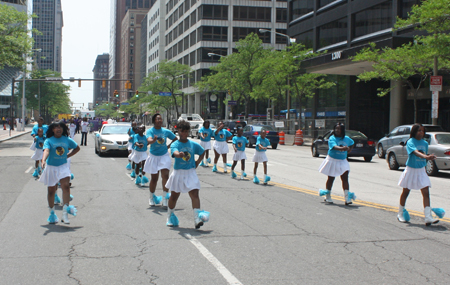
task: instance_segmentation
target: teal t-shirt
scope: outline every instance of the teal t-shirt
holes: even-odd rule
[[[178,140],[171,144],[171,152],[172,158],[175,151],[181,152],[185,153],[183,158],[175,158],[174,169],[190,169],[195,168],[195,154],[200,155],[204,153],[204,148],[197,143],[190,140],[187,142],[183,143]]]
[[[36,139],[35,143],[35,147],[38,149],[43,149],[45,140],[46,140],[46,137],[45,136],[41,137],[37,136],[34,138]]]
[[[240,136],[242,137],[235,136],[234,138],[233,136],[232,143],[235,145],[237,150],[240,151],[245,151],[246,144],[248,144],[248,141],[246,137]]]
[[[154,138],[155,134],[157,137],[157,141],[152,144],[151,143],[150,152],[151,154],[157,156],[161,156],[167,153],[168,152],[168,148],[166,143],[167,139],[173,140],[177,137],[174,133],[169,130],[165,128],[155,129],[157,128],[152,127],[151,129],[147,130],[147,134],[146,132],[147,137],[149,137]]]
[[[221,129],[223,130],[218,131],[216,135],[216,132],[213,133],[214,135],[215,140],[221,142],[226,141],[226,138],[232,136],[232,134],[227,130]]]
[[[37,136],[38,134],[39,125],[38,127],[38,125],[34,125],[34,126],[30,135],[32,136],[33,135]],[[47,132],[48,128],[48,125],[41,125],[43,126],[39,128],[42,128],[43,130],[43,135],[45,136]]]
[[[334,149],[334,146],[346,146],[350,147],[354,144],[353,140],[347,136],[343,137],[345,138],[335,137],[333,134],[329,139],[328,143],[329,147],[328,154],[331,157],[335,159],[343,160],[347,158],[348,151],[341,151]]]
[[[49,149],[49,155],[46,161],[47,165],[55,166],[59,166],[67,163],[67,156],[69,152],[69,149],[73,149],[78,146],[76,142],[70,138],[65,136],[58,138],[54,137],[47,138],[44,143],[43,149]]]
[[[412,168],[421,168],[425,167],[427,162],[425,158],[421,158],[412,153],[416,150],[424,154],[428,154],[428,143],[424,140],[418,140],[414,138],[410,138],[407,142],[406,147],[408,154],[408,159],[406,163],[406,165]]]
[[[207,142],[211,140],[212,133],[213,135],[213,130],[209,128],[205,128],[203,127],[199,130],[199,134],[200,133],[206,134],[206,136],[204,139],[201,135],[200,138],[200,140],[206,142]]]
[[[147,151],[147,147],[148,143],[147,141],[147,137],[146,135],[140,136],[139,134],[135,134],[133,138],[133,149],[140,152],[144,152]],[[138,143],[143,144],[143,147],[139,147],[135,144]]]
[[[256,143],[256,151],[263,152],[267,151],[264,149],[262,149],[258,146],[259,144],[263,146],[264,147],[268,147],[270,145],[270,141],[266,138],[263,139],[261,136],[258,136]]]

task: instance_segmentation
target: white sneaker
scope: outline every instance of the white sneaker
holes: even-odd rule
[[[66,203],[63,207],[63,211],[61,221],[66,224],[70,224],[70,221],[68,217],[68,213],[67,210],[68,206]]]
[[[426,226],[430,226],[431,224],[435,224],[439,222],[439,220],[433,218],[431,211],[431,207],[427,206],[429,207],[425,207],[424,212],[425,218],[425,222]]]
[[[333,204],[333,200],[331,198],[331,194],[326,194],[326,196],[324,200],[326,203]]]
[[[155,203],[153,198],[153,194],[149,194],[151,195],[149,199],[149,206],[153,207],[154,205],[155,207]]]
[[[199,215],[200,209],[193,209],[194,219],[194,221],[195,229],[199,229],[204,224],[202,220],[200,219]]]
[[[165,209],[167,209],[168,205],[168,199],[166,198],[167,194],[165,194],[165,191],[162,198],[162,207]]]

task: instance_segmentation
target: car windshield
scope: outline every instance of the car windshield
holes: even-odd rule
[[[442,127],[440,126],[433,125],[431,126],[425,126],[426,132],[440,132],[444,131]]]
[[[347,130],[345,132],[346,136],[350,137],[352,139],[367,139],[367,135],[366,137],[363,133],[357,131]]]
[[[450,144],[450,133],[448,134],[436,134],[435,137],[438,144]]]
[[[127,134],[129,129],[130,129],[130,126],[120,125],[121,126],[118,125],[114,126],[104,126],[102,130],[102,134]]]
[[[262,128],[266,130],[267,131],[275,131],[275,130],[272,126],[266,125],[261,125],[257,126],[253,126],[253,130],[256,131],[261,131]]]

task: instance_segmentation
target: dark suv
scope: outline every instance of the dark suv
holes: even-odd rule
[[[246,121],[236,120],[232,120],[230,121],[224,121],[224,129],[225,129],[232,133],[233,136],[237,135],[236,134],[236,127],[237,125],[241,125],[243,128],[247,125]]]

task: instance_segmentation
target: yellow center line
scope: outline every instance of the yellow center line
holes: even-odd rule
[[[396,207],[386,205],[377,203],[359,200],[351,202],[356,205],[364,206],[396,213],[398,212],[398,208]],[[272,184],[281,188],[295,191],[311,195],[316,196],[318,195],[318,191],[303,188],[270,181],[268,184]],[[408,210],[410,216],[424,217],[423,212]],[[344,197],[340,196],[332,195],[332,198],[335,200],[344,202]],[[439,218],[439,221],[450,222],[450,218],[447,218]],[[219,172],[219,170],[223,172],[223,168],[217,167]],[[235,171],[237,175],[241,173]],[[250,178],[250,176],[247,177]]]

